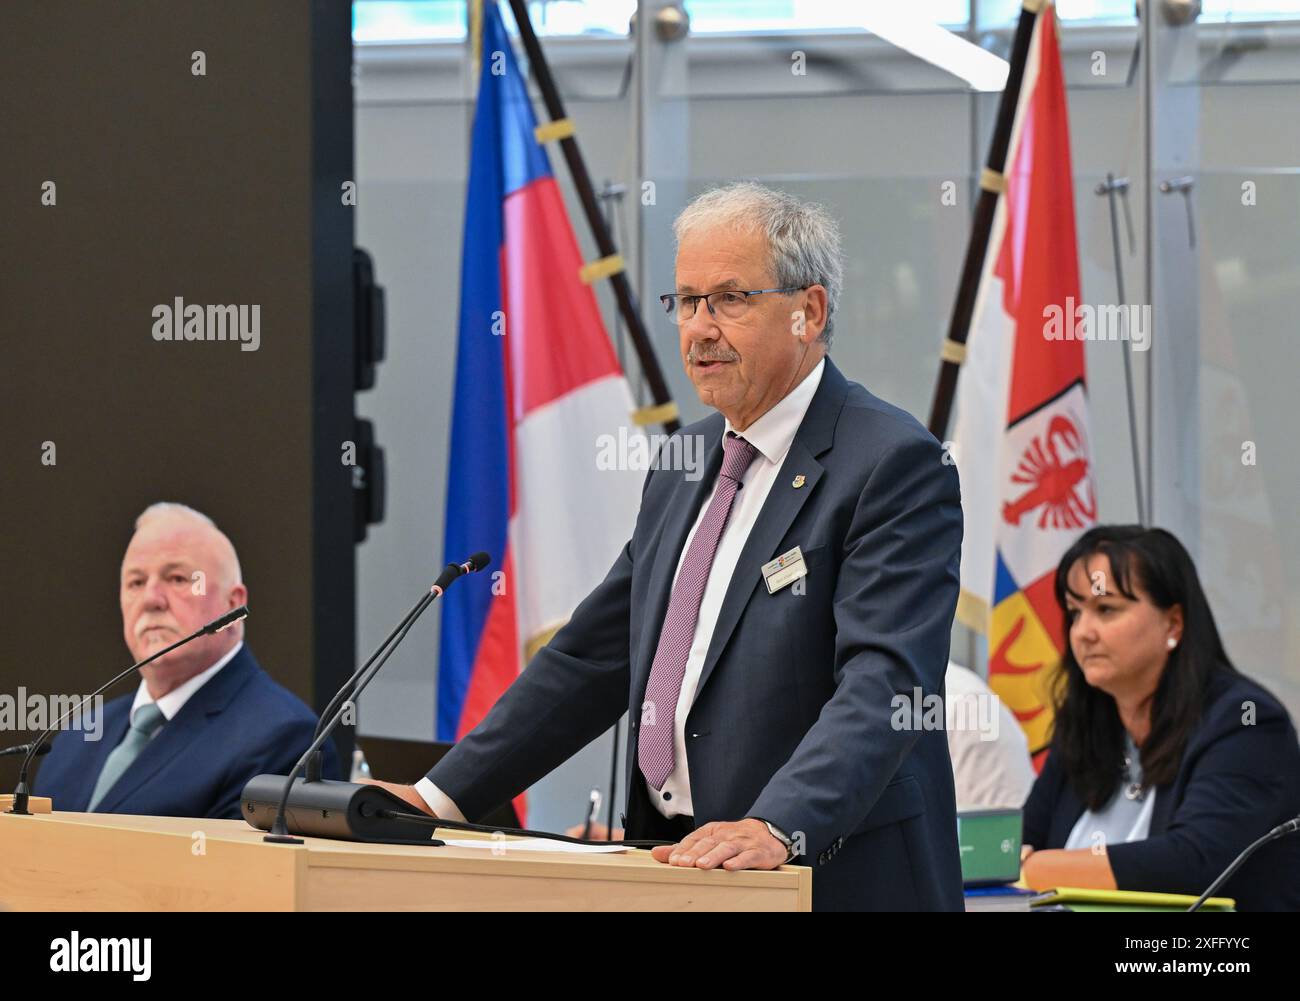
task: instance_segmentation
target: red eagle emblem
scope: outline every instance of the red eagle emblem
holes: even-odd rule
[[[1081,529],[1096,520],[1096,503],[1088,484],[1089,461],[1083,449],[1083,438],[1077,427],[1067,416],[1058,414],[1052,418],[1046,434],[1035,436],[1023,454],[1011,481],[1029,487],[1017,499],[1003,503],[1002,513],[1004,520],[1011,525],[1018,525],[1022,517],[1038,508],[1042,509],[1037,520],[1037,528]]]

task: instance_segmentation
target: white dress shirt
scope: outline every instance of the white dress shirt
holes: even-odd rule
[[[742,432],[736,432],[759,451],[743,477],[718,545],[704,592],[675,715],[674,766],[660,791],[645,783],[650,799],[663,816],[694,815],[687,764],[685,721],[690,710],[719,614],[739,557],[819,385],[825,367],[824,359],[791,392]],[[453,820],[466,819],[454,803],[426,777],[414,787],[436,815]],[[674,577],[674,585],[685,553],[717,489],[716,480],[682,547]],[[632,781],[646,781],[639,771]],[[735,430],[727,419],[724,432]]]
[[[148,703],[155,702],[162,713],[165,720],[169,721],[176,716],[187,701],[240,651],[245,643],[241,640],[236,646],[210,667],[156,700],[150,694],[146,683],[142,678],[133,702],[129,719],[133,724],[137,710]],[[158,733],[160,729],[155,731],[154,736]]]

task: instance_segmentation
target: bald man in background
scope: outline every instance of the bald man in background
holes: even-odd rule
[[[97,742],[75,729],[60,733],[38,774],[35,792],[52,798],[54,810],[214,818],[239,818],[242,787],[258,773],[287,774],[312,741],[316,720],[308,706],[264,672],[244,642],[243,621],[218,633],[200,637],[140,669],[141,679],[137,691],[106,704]],[[184,505],[159,502],[139,516],[121,568],[120,593],[125,642],[137,662],[184,637],[224,613],[247,602],[248,594],[233,544],[208,517]],[[335,750],[327,742],[322,772],[326,778],[338,778]]]

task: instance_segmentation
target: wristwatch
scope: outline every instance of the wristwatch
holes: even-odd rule
[[[787,856],[782,864],[786,864],[796,857],[793,840],[780,829],[770,822],[762,818],[757,818],[765,825],[770,834],[784,845],[787,851]]]

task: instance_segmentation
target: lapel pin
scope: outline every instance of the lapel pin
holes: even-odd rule
[[[806,481],[804,474],[797,474],[792,482],[792,486],[796,489],[802,488]]]

